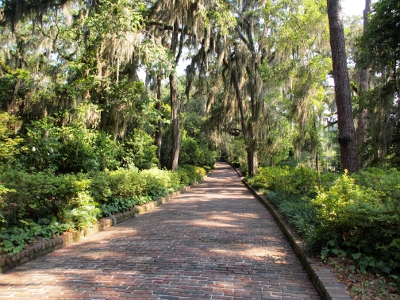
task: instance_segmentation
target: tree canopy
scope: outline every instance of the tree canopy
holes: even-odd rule
[[[77,1],[20,1],[9,0],[1,2],[1,14],[0,97],[2,110],[19,125],[15,132],[22,138],[18,155],[23,155],[31,127],[45,121],[55,127],[76,126],[103,133],[112,141],[126,147],[125,141],[142,132],[155,141],[157,152],[155,159],[160,167],[177,168],[185,138],[194,138],[198,144],[205,143],[210,150],[218,150],[219,156],[235,160],[251,175],[256,174],[258,166],[280,163],[303,163],[318,170],[347,168],[343,160],[348,154],[338,152],[337,139],[344,141],[340,109],[329,78],[338,71],[331,71],[332,50],[329,46],[329,37],[338,40],[329,31],[327,2],[323,0],[220,1],[158,1],[100,0],[91,2]],[[357,142],[364,166],[396,162],[398,127],[398,104],[392,98],[398,99],[399,33],[398,26],[399,6],[397,1],[381,0],[374,5],[363,38],[346,34],[347,50],[357,69],[369,69],[373,71],[368,93],[359,94],[358,79],[352,83],[353,103],[348,104],[345,111],[357,114],[361,112],[369,121],[364,137],[358,129],[357,138],[366,142]],[[188,64],[185,75],[175,72],[184,59]],[[119,155],[116,160],[126,165],[128,160]],[[346,117],[351,125],[353,116]]]

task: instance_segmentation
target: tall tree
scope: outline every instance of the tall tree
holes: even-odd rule
[[[357,147],[359,154],[359,165],[360,167],[364,165],[365,157],[365,151],[362,150],[366,139],[366,131],[367,123],[368,111],[365,107],[365,105],[360,105],[360,110],[357,117]],[[364,66],[360,71],[360,79],[358,95],[361,99],[366,98],[362,96],[366,94],[369,90],[370,78],[370,67]],[[365,34],[368,23],[368,16],[371,10],[371,0],[365,0],[365,8],[363,12],[363,33]]]
[[[400,138],[400,76],[398,75],[400,71],[400,50],[399,46],[400,40],[400,32],[399,28],[400,20],[400,6],[398,1],[394,0],[382,0],[375,3],[369,16],[368,24],[359,44],[361,52],[357,62],[364,68],[370,68],[372,85],[373,87],[367,95],[368,120],[367,141],[368,148],[370,151],[369,156],[374,158],[369,163],[384,166],[388,161],[396,165],[400,164],[399,156],[400,150],[399,144]]]
[[[330,35],[330,40],[332,56],[333,74],[335,85],[335,92],[338,117],[339,141],[340,146],[341,164],[342,169],[346,169],[350,172],[356,172],[358,169],[358,160],[356,148],[356,140],[352,106],[350,88],[350,83],[347,65],[347,58],[345,48],[345,44],[341,0],[327,0]]]
[[[245,143],[247,172],[251,175],[257,172],[259,152],[264,160],[268,156],[267,151],[280,152],[276,150],[276,145],[284,144],[288,154],[287,143],[278,143],[279,136],[275,133],[275,126],[279,128],[279,119],[290,117],[290,122],[294,121],[299,124],[299,150],[304,145],[306,137],[317,131],[307,125],[311,119],[315,120],[314,106],[321,110],[323,102],[323,82],[326,77],[329,62],[327,49],[328,41],[328,29],[326,15],[322,13],[326,7],[325,2],[301,0],[293,2],[275,0],[262,3],[258,1],[232,2],[229,7],[231,16],[236,16],[231,24],[236,30],[229,30],[225,37],[221,35],[222,30],[218,32],[211,31],[189,68],[188,78],[190,82],[194,64],[201,73],[198,89],[207,91],[210,96],[208,103],[213,115],[211,124],[215,124],[215,128],[222,129],[234,136],[240,135]],[[318,138],[313,136],[313,154],[318,157]],[[214,74],[222,75],[223,86]],[[203,77],[212,84],[201,84]],[[210,53],[216,53],[214,58]]]
[[[155,33],[153,37],[158,38],[163,37],[169,41],[169,49],[172,56],[173,63],[175,67],[178,65],[182,54],[185,39],[188,33],[189,28],[197,30],[197,13],[199,9],[199,2],[195,2],[184,0],[178,1],[157,1],[153,7],[153,13],[150,17],[151,19],[148,23],[153,29]],[[179,103],[177,95],[176,74],[175,68],[169,74],[170,95],[171,115],[171,132],[172,130],[170,169],[175,171],[178,167],[180,147],[181,143],[181,134],[179,114]]]

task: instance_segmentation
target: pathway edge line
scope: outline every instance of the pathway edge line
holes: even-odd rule
[[[0,274],[8,271],[18,266],[50,253],[56,250],[80,241],[84,237],[88,236],[95,233],[103,231],[122,222],[127,220],[152,209],[166,202],[197,185],[209,175],[212,171],[198,181],[191,184],[167,195],[142,205],[138,205],[129,211],[115,214],[101,219],[81,231],[67,232],[45,241],[44,237],[34,244],[29,246],[19,253],[11,255],[7,254],[2,255],[0,259]]]
[[[302,249],[302,242],[286,222],[280,213],[267,198],[261,193],[257,191],[242,177],[242,182],[248,189],[269,211],[288,240],[308,274],[322,299],[333,300],[350,300],[352,299],[349,294],[345,290],[345,285],[337,280],[336,278],[329,268],[324,267],[310,260],[306,255]],[[242,175],[234,168],[240,177]]]

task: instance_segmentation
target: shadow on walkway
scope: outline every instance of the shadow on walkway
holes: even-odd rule
[[[0,299],[26,298],[69,299],[279,299],[320,299],[307,274],[303,269],[300,262],[270,214],[251,194],[242,183],[234,170],[228,164],[218,163],[214,172],[197,186],[154,209],[106,230],[92,235],[75,244],[71,245],[18,267],[0,277]]]

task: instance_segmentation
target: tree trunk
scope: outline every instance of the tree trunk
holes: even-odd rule
[[[179,156],[181,141],[181,136],[179,118],[179,105],[177,95],[177,89],[176,84],[175,75],[172,71],[169,76],[170,82],[170,93],[171,115],[172,144],[171,151],[171,159],[170,166],[171,170],[176,170],[178,167]],[[170,49],[174,56],[176,55],[175,60],[175,65],[177,65],[179,61],[182,52],[183,42],[183,29],[180,41],[179,40],[179,23],[175,19],[173,30]]]
[[[181,139],[179,119],[179,114],[177,94],[177,90],[175,78],[175,75],[171,73],[169,76],[170,82],[170,90],[171,112],[171,124],[172,136],[171,159],[171,167],[170,165],[171,170],[176,170],[178,167],[179,154],[180,150]]]
[[[161,117],[158,121],[156,135],[156,144],[157,148],[156,153],[158,161],[158,166],[160,170],[161,168],[161,156],[162,138],[162,134],[163,136],[162,129],[162,122]],[[157,99],[156,108],[160,113],[161,111],[161,76],[157,74]]]
[[[341,165],[342,169],[346,169],[350,172],[356,172],[358,169],[358,159],[356,149],[355,131],[351,100],[350,83],[347,65],[347,59],[345,49],[345,42],[343,24],[341,5],[341,0],[327,0],[328,8],[328,13],[330,33],[330,41],[332,54],[333,74],[335,85],[335,92],[338,117],[339,140],[341,159]]]
[[[238,103],[238,105],[241,121],[241,125],[244,141],[245,141],[247,157],[247,172],[250,177],[256,174],[258,170],[258,164],[257,145],[256,141],[252,140],[252,125],[249,121],[246,126],[245,110],[242,99],[236,72],[234,69],[232,73],[232,78],[235,91]]]
[[[359,154],[359,165],[360,167],[364,165],[364,160],[365,155],[362,150],[364,144],[366,139],[365,136],[366,135],[367,123],[368,110],[364,107],[359,113],[357,119],[357,147]],[[359,98],[364,93],[369,90],[370,72],[371,71],[367,68],[361,70],[360,75]],[[363,29],[364,33],[368,24],[368,15],[371,10],[371,0],[365,0],[365,9],[363,13],[364,15],[363,25]]]
[[[247,147],[247,151],[248,169],[248,176],[255,176],[258,170],[258,160],[257,143],[254,141],[252,141],[250,146]]]

